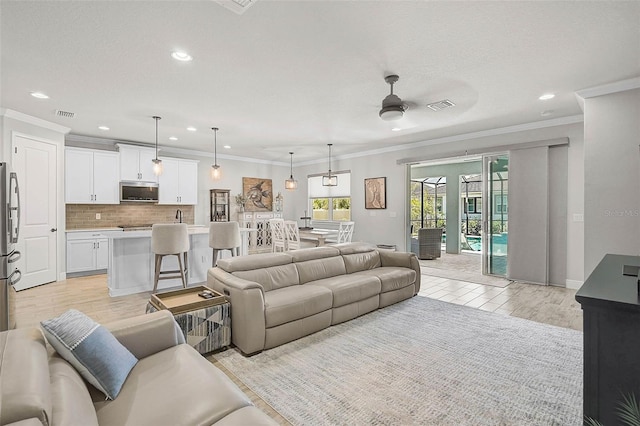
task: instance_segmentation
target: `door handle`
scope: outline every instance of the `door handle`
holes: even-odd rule
[[[57,228],[52,228],[51,227],[50,232],[54,233],[52,232],[57,232]]]

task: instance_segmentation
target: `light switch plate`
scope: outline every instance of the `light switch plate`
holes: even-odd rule
[[[101,213],[96,213],[95,217],[96,217],[97,220],[100,220],[101,218]]]

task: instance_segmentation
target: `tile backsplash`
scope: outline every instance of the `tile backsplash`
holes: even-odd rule
[[[158,223],[171,223],[175,221],[176,212],[179,208],[183,213],[183,222],[189,224],[194,224],[194,206],[177,206],[150,204],[127,204],[105,205],[83,204],[66,204],[66,230],[81,229],[106,228],[121,225],[138,225]],[[100,219],[96,219],[96,214],[100,214]]]

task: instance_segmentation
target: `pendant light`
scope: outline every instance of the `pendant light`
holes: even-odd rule
[[[222,175],[222,171],[220,167],[217,162],[217,131],[220,129],[216,127],[211,128],[214,132],[214,163],[211,167],[211,179],[215,181],[221,179]]]
[[[329,166],[328,173],[322,177],[322,186],[337,186],[338,184],[338,179],[336,175],[332,175],[331,170],[331,150],[332,144],[327,144],[329,148]]]
[[[290,178],[285,180],[285,189],[292,191],[297,189],[297,181],[293,178],[292,171],[292,160],[293,152],[289,152],[290,156],[291,156],[290,163]]]
[[[156,116],[151,117],[155,120],[155,144],[156,154],[154,159],[152,159],[153,165],[153,171],[156,176],[160,176],[162,174],[163,170],[162,160],[158,159],[158,122],[162,117]]]

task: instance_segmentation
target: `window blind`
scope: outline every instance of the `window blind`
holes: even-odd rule
[[[338,185],[332,187],[326,186],[322,186],[322,176],[312,176],[308,177],[308,194],[309,198],[326,198],[347,197],[351,197],[350,190],[351,182],[350,173],[335,173],[338,179]]]

